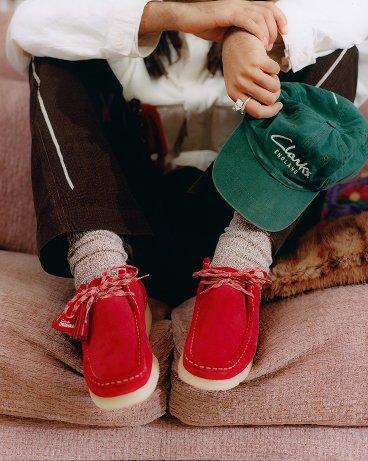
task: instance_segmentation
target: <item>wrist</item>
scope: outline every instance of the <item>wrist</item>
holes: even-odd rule
[[[229,27],[224,36],[222,44],[229,43],[235,44],[241,42],[242,44],[246,42],[250,42],[249,43],[253,42],[258,43],[259,39],[250,33],[242,29],[240,29],[236,27]]]
[[[140,24],[139,32],[139,36],[154,33],[160,33],[166,30],[175,30],[175,15],[173,5],[176,3],[172,2],[154,1],[149,1],[146,5],[143,11]]]

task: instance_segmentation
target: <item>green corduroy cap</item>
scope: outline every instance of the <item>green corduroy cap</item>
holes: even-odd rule
[[[215,186],[224,199],[247,220],[262,229],[272,232],[283,230],[297,219],[320,192],[345,179],[351,177],[359,171],[368,158],[368,122],[350,101],[332,92],[304,84],[294,83],[283,83],[279,101],[283,102],[283,108],[276,117],[265,119],[256,119],[246,116],[227,141],[216,159],[213,169],[213,178]]]

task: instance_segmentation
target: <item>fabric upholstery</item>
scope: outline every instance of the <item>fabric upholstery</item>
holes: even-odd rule
[[[5,78],[15,80],[25,80],[25,77],[19,74],[13,69],[9,63],[6,58],[5,49],[6,31],[12,15],[13,14],[9,12],[5,13],[0,11],[0,78]]]
[[[325,289],[265,305],[262,310],[258,350],[251,373],[245,382],[233,390],[222,392],[212,392],[197,390],[181,382],[176,375],[178,357],[182,350],[192,311],[193,301],[188,301],[174,311],[172,316],[175,347],[175,361],[173,367],[170,406],[171,414],[187,424],[201,426],[244,425],[301,425],[305,424],[339,426],[367,426],[368,394],[367,389],[368,363],[366,358],[368,313],[367,304],[368,284]]]
[[[18,74],[12,69],[5,56],[5,40],[7,26],[12,14],[0,12],[0,134],[0,169],[1,173],[0,184],[0,195],[1,199],[0,214],[0,248],[17,251],[33,253],[36,251],[36,243],[35,232],[36,224],[31,187],[30,164],[31,141],[29,125],[29,91],[26,77]]]
[[[30,162],[31,143],[28,116],[29,95],[28,84],[24,82],[0,78],[0,140],[0,169],[1,173],[0,184],[0,195],[1,199],[0,214],[0,248],[31,253],[36,252],[36,239],[35,235],[36,223],[33,203],[31,183]]]
[[[184,425],[174,419],[160,419],[144,427],[124,428],[86,428],[70,427],[48,422],[4,418],[0,418],[0,458],[14,461],[33,460],[64,461],[87,460],[179,460],[278,461],[282,460],[303,461],[365,461],[368,450],[368,428],[305,427],[231,427],[195,428]]]
[[[149,400],[130,409],[115,411],[104,411],[97,408],[91,401],[81,371],[81,356],[78,347],[79,343],[72,342],[65,336],[51,329],[51,322],[71,295],[74,289],[71,281],[46,275],[42,270],[36,256],[0,251],[0,260],[3,268],[0,272],[0,336],[1,340],[0,353],[0,414],[28,418],[33,418],[66,422],[80,425],[109,426],[132,426],[146,424],[165,414],[168,386],[167,372],[169,367],[172,348],[171,322],[164,318],[162,306],[153,307],[154,319],[151,335],[153,351],[160,364],[160,379],[158,387]]]

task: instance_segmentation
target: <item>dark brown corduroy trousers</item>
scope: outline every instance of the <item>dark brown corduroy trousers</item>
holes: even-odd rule
[[[147,148],[139,111],[123,99],[121,86],[106,62],[102,60],[71,62],[48,58],[35,58],[30,67],[32,152],[32,176],[35,208],[37,217],[37,236],[41,264],[47,272],[61,276],[71,276],[67,260],[67,233],[101,229],[111,230],[125,237],[132,250],[133,263],[143,272],[151,275],[147,284],[150,294],[175,304],[194,294],[195,285],[190,274],[200,267],[202,258],[213,253],[218,238],[231,219],[232,211],[215,190],[211,177],[211,168],[205,173],[190,167],[164,174],[151,159]],[[294,81],[312,84],[322,83],[322,87],[354,101],[356,90],[358,62],[358,52],[355,47],[345,51],[339,50],[325,57],[319,58],[315,64],[297,73],[290,72],[282,76],[283,81]],[[318,207],[315,202],[298,223],[280,233],[271,235],[276,253],[293,229],[301,229],[313,220]]]

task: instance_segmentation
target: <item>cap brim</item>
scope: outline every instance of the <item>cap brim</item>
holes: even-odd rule
[[[218,191],[228,204],[248,221],[261,229],[272,232],[277,232],[285,229],[298,218],[319,193],[318,191],[302,190],[294,190],[284,185],[270,175],[256,158],[248,142],[244,126],[240,125],[228,140],[215,161],[213,169],[213,181]]]

